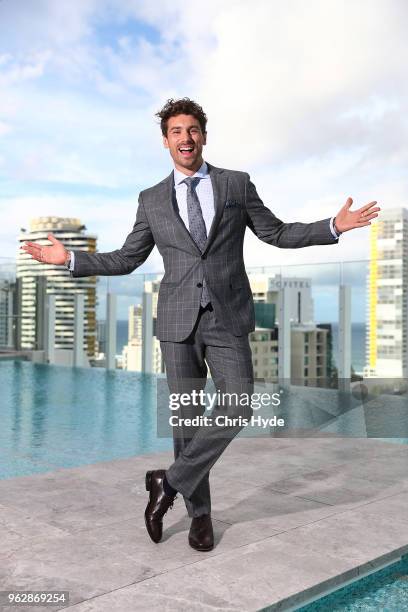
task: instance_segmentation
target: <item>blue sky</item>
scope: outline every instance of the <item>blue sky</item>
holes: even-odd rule
[[[403,0],[360,0],[354,3],[295,0],[286,4],[273,0],[206,2],[184,2],[129,0],[1,0],[0,7],[0,235],[3,257],[15,257],[17,231],[36,215],[54,215],[80,217],[92,233],[97,233],[101,252],[120,247],[134,222],[139,191],[163,179],[172,169],[154,114],[169,97],[189,96],[201,102],[209,117],[209,136],[205,156],[212,164],[249,171],[266,205],[283,220],[313,221],[334,215],[350,194],[358,206],[376,198],[384,208],[407,204],[407,87],[405,59],[408,51],[405,29],[408,7]],[[347,233],[336,247],[314,247],[297,251],[281,251],[260,242],[248,231],[244,249],[247,266],[360,259],[368,256],[368,229]],[[148,272],[161,269],[161,259],[156,249],[140,271]]]

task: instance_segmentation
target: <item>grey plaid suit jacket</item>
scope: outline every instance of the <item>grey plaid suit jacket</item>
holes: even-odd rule
[[[338,243],[331,233],[329,218],[311,223],[283,223],[261,201],[247,173],[218,168],[208,164],[214,195],[215,214],[204,251],[200,251],[183,222],[174,205],[174,179],[173,172],[165,179],[156,185],[141,192],[134,226],[120,249],[105,253],[90,253],[83,251],[75,251],[75,265],[72,277],[81,277],[99,275],[121,275],[131,273],[147,259],[155,244],[163,258],[165,271],[159,290],[156,335],[159,340],[179,342],[187,338],[194,326],[199,311],[202,281],[205,276],[215,314],[225,328],[237,336],[246,334],[255,329],[253,298],[243,259],[243,244],[246,227],[250,228],[258,238],[267,243],[282,248],[293,248]]]

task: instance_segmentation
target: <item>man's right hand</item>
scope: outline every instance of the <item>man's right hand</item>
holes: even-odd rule
[[[63,244],[51,234],[48,234],[47,238],[52,243],[51,246],[42,246],[35,242],[26,241],[21,247],[24,251],[30,254],[33,258],[42,263],[45,263],[57,265],[62,265],[68,262],[69,253],[65,248]]]

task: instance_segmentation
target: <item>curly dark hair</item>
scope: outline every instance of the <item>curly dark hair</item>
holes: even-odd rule
[[[207,117],[200,105],[187,97],[179,99],[168,99],[166,103],[160,111],[156,113],[156,116],[160,118],[160,123],[162,134],[167,137],[167,124],[170,117],[176,116],[181,114],[192,115],[199,121],[202,132],[205,134],[206,132]]]

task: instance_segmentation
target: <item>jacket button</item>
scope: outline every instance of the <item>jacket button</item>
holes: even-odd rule
[[[205,255],[204,253],[202,256],[201,254],[201,259],[206,259],[207,257],[206,253]]]
[[[204,285],[200,282],[198,282],[197,285],[197,287],[201,287]]]

